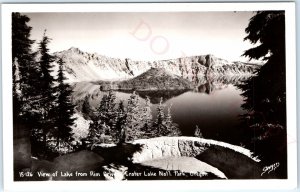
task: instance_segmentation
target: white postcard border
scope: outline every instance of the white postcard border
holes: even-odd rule
[[[288,3],[160,3],[104,4],[8,4],[2,5],[2,74],[3,96],[3,149],[4,185],[5,191],[51,191],[55,190],[60,191],[105,191],[122,189],[122,191],[140,191],[173,190],[179,191],[183,190],[202,189],[226,190],[231,189],[293,189],[297,187],[297,146],[296,101],[296,50],[295,27],[295,4],[290,2]],[[12,104],[12,87],[11,46],[11,13],[14,12],[171,12],[186,11],[190,12],[199,11],[256,11],[258,10],[286,10],[286,77],[287,99],[287,124],[288,146],[288,179],[276,179],[268,180],[264,179],[254,180],[203,180],[191,181],[187,180],[181,181],[127,181],[119,182],[97,181],[48,181],[38,182],[34,181],[26,182],[13,182],[13,159]]]

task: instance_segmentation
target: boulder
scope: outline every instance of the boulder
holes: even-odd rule
[[[265,175],[263,178],[261,175],[263,168],[260,164],[245,155],[241,155],[241,153],[236,152],[236,151],[225,148],[218,146],[212,146],[205,151],[197,156],[196,158],[209,164],[217,168],[221,171],[225,173],[228,178],[233,179],[250,179],[265,178]],[[266,176],[270,176],[267,173]]]
[[[210,68],[215,64],[214,59],[212,55],[208,54],[207,56],[206,54],[205,60],[206,58],[206,62],[205,66],[209,68]]]

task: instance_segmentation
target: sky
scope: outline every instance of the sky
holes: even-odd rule
[[[254,46],[248,42],[243,40],[246,35],[245,31],[250,19],[254,14],[253,12],[235,12],[173,12],[125,13],[126,12],[107,13],[24,13],[31,19],[28,25],[32,27],[31,38],[37,42],[41,40],[45,29],[47,34],[52,40],[49,45],[50,52],[62,51],[72,47],[76,47],[83,51],[89,52],[116,58],[130,58],[134,60],[154,60],[178,58],[178,57],[211,54],[230,61],[247,61],[248,59],[241,56],[245,50]]]

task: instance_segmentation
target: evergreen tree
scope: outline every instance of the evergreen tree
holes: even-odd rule
[[[143,130],[146,134],[151,134],[150,131],[151,133],[152,125],[152,120],[151,103],[149,97],[148,98],[147,96],[145,105],[143,109],[142,120],[144,124],[142,128],[142,132]]]
[[[98,142],[100,139],[100,135],[105,132],[105,124],[107,120],[106,114],[108,108],[107,99],[108,101],[106,93],[102,98],[100,102],[100,104],[97,110],[97,114],[93,120],[94,121],[90,124],[88,138],[90,138],[94,142]]]
[[[116,140],[117,138],[119,143],[124,143],[125,141],[125,132],[126,122],[127,116],[124,104],[124,101],[121,100],[118,107],[117,112],[117,119],[115,128],[116,132]]]
[[[50,74],[52,71],[52,62],[54,61],[54,57],[53,56],[49,54],[48,44],[50,40],[46,35],[46,29],[43,36],[38,48],[40,56],[39,64],[41,69],[41,76],[40,81],[37,85],[42,96],[40,100],[40,105],[41,105],[40,109],[42,116],[41,124],[40,129],[42,129],[42,133],[44,145],[46,146],[47,138],[47,134],[53,129],[54,125],[54,118],[55,114],[54,109],[54,103],[55,97],[54,95],[55,91],[53,88],[54,79],[52,75]]]
[[[100,104],[97,110],[98,111],[97,115],[94,119],[93,117],[93,122],[90,126],[89,131],[89,138],[90,138],[95,142],[99,142],[103,136],[108,135],[112,137],[116,134],[112,131],[115,131],[117,120],[118,115],[116,109],[116,96],[114,92],[110,90],[108,94],[104,94],[100,102]]]
[[[82,114],[85,119],[93,119],[93,112],[90,106],[89,100],[90,96],[88,94],[84,99],[82,104],[82,108],[81,110]]]
[[[201,131],[198,125],[197,124],[194,132],[194,136],[196,137],[203,138],[202,132]]]
[[[267,62],[257,71],[257,75],[249,79],[242,85],[240,87],[243,91],[243,96],[245,96],[245,103],[241,106],[250,112],[254,111],[257,115],[259,114],[260,118],[255,118],[253,123],[265,121],[273,123],[278,123],[285,126],[286,122],[286,102],[285,71],[285,16],[283,11],[258,11],[251,19],[248,26],[245,31],[248,34],[244,40],[248,40],[253,44],[259,43],[259,45],[250,49],[245,51],[243,55],[248,57],[251,59],[262,59]]]
[[[99,141],[100,137],[100,133],[101,135],[99,128],[100,130],[100,126],[98,121],[96,120],[94,120],[91,124],[90,122],[89,130],[87,138],[93,141],[94,144],[95,142]]]
[[[109,126],[110,130],[111,130],[115,129],[116,123],[117,114],[116,109],[116,96],[115,92],[114,92],[110,90],[108,94],[107,101],[108,106],[107,110],[107,114],[106,114],[108,122],[107,125]]]
[[[14,123],[20,123],[21,107],[22,107],[21,104],[20,82],[19,84],[20,79],[17,60],[16,58],[14,62],[13,60],[13,92],[13,117]]]
[[[42,136],[40,127],[42,127],[41,120],[42,118],[40,101],[42,96],[38,86],[40,82],[41,73],[40,66],[35,60],[36,53],[32,51],[32,46],[34,41],[30,39],[31,27],[27,24],[30,20],[28,16],[17,13],[12,13],[12,54],[13,88],[13,126],[14,136],[19,135],[26,135],[26,138],[30,138],[32,155],[45,151],[43,147],[40,143]]]
[[[171,112],[171,106],[169,106],[167,110],[167,114],[165,115],[164,124],[164,129],[162,133],[162,135],[166,136],[171,134],[172,132],[173,126],[173,122]]]
[[[127,114],[126,123],[127,121],[125,132],[125,140],[127,141],[131,141],[137,138],[137,137],[140,127],[141,120],[140,115],[141,113],[139,103],[139,99],[138,95],[134,92],[133,92],[128,101],[127,110]]]
[[[60,141],[65,142],[69,142],[73,140],[72,135],[73,135],[71,126],[74,124],[75,118],[73,117],[74,113],[74,107],[75,107],[71,102],[70,98],[71,94],[71,89],[69,85],[70,84],[64,83],[66,79],[63,73],[63,67],[64,61],[60,58],[58,61],[59,68],[58,72],[58,76],[57,80],[58,84],[57,89],[58,93],[57,100],[57,106],[55,107],[56,117],[55,125],[56,129],[54,136],[55,135],[57,143],[56,145],[59,146]]]
[[[164,106],[162,103],[163,99],[161,97],[160,103],[157,108],[157,116],[156,120],[154,124],[154,128],[156,131],[158,136],[176,136],[181,135],[181,133],[178,127],[178,125],[173,122],[171,112],[171,107],[172,106],[168,107],[166,115],[164,112]]]
[[[39,117],[37,112],[39,108],[38,100],[40,96],[39,92],[36,87],[39,82],[39,67],[35,61],[34,62],[35,53],[32,52],[32,45],[34,41],[30,39],[30,33],[32,28],[27,24],[30,20],[28,16],[17,13],[12,13],[12,57],[13,79],[13,113],[14,123],[20,123],[21,120],[23,124],[31,124],[30,127],[37,127],[36,123]]]
[[[109,134],[111,129],[112,129],[115,127],[116,119],[116,113],[115,109],[116,101],[116,96],[114,92],[113,91],[109,91],[109,92],[106,96],[106,93],[101,100],[100,105],[98,109],[100,125],[102,125],[102,126],[104,130],[103,130],[105,134]]]
[[[162,103],[162,97],[159,104],[157,107],[157,116],[156,120],[154,124],[154,127],[157,133],[157,135],[162,136],[164,133],[164,122],[165,118],[164,107]]]
[[[104,94],[100,102],[100,104],[98,108],[98,115],[100,120],[102,121],[106,121],[106,115],[108,108],[108,96],[105,94]]]
[[[247,135],[253,135],[252,141],[245,141],[248,148],[255,147],[252,149],[256,154],[261,155],[261,160],[266,164],[270,163],[276,158],[281,165],[277,172],[286,177],[287,175],[286,169],[287,163],[287,149],[286,120],[286,69],[285,28],[285,11],[258,11],[250,20],[249,24],[245,30],[247,35],[243,40],[249,40],[255,47],[245,51],[244,56],[254,59],[261,59],[266,62],[257,72],[255,76],[245,81],[240,87],[243,91],[244,103],[242,107],[249,112],[243,118],[246,125]]]

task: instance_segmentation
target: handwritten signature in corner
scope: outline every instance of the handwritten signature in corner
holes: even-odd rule
[[[262,171],[263,171],[261,174],[262,177],[264,173],[268,173],[268,175],[271,171],[275,171],[280,165],[280,163],[278,162],[275,163],[269,166],[265,166]]]

